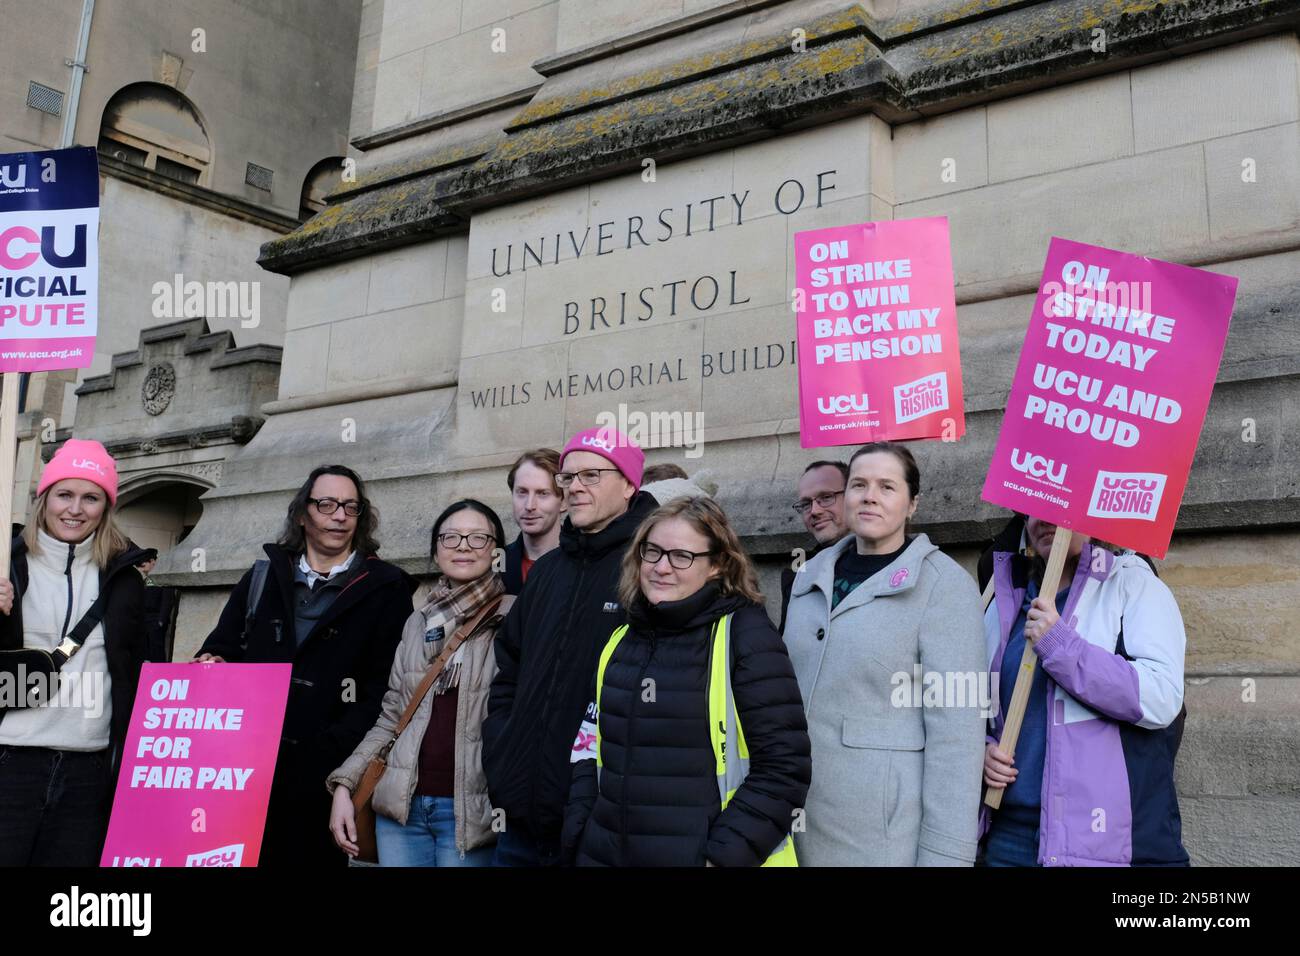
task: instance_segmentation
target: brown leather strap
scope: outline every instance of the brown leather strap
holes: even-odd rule
[[[506,595],[500,595],[486,604],[479,612],[448,639],[442,650],[416,689],[383,752],[386,755],[413,717],[420,704],[452,656],[462,643],[489,617],[495,612]]]

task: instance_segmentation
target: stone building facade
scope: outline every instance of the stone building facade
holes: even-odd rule
[[[657,411],[702,426],[703,446],[685,448],[686,428],[666,435],[648,458],[707,470],[770,586],[805,537],[789,504],[802,466],[828,452],[800,448],[795,391],[792,235],[801,228],[944,215],[952,229],[968,433],[961,442],[916,445],[924,478],[918,525],[967,566],[1006,516],[979,498],[1050,236],[1057,235],[1229,273],[1241,281],[1232,327],[1172,547],[1159,572],[1176,593],[1188,627],[1188,726],[1178,767],[1186,841],[1196,863],[1293,863],[1300,849],[1300,262],[1300,0],[661,0],[605,0],[366,0],[362,12],[349,136],[362,157],[357,172],[306,225],[263,246],[261,267],[289,280],[282,373],[256,438],[228,458],[193,535],[159,567],[163,580],[189,588],[177,655],[194,649],[226,593],[281,522],[285,500],[313,464],[342,460],[373,481],[385,556],[415,572],[427,571],[428,523],[453,496],[479,495],[509,514],[504,468],[525,447],[556,445],[603,413]],[[207,572],[190,571],[190,547],[204,549]]]
[[[25,384],[14,505],[15,521],[24,521],[41,463],[67,435],[123,438],[122,427],[153,421],[134,405],[122,421],[107,422],[102,401],[88,419],[77,412],[86,381],[115,371],[114,356],[135,349],[145,329],[196,319],[237,346],[279,348],[283,343],[289,279],[257,267],[259,245],[294,230],[320,206],[320,193],[344,173],[361,0],[338,0],[324,18],[315,0],[288,0],[251,4],[228,0],[196,3],[143,0],[6,0],[0,37],[0,60],[6,81],[0,89],[0,152],[47,150],[69,145],[97,145],[100,165],[99,330],[95,361],[88,370],[33,374]],[[137,518],[152,509],[151,528],[181,528],[196,520],[190,482],[180,477],[170,483],[149,482],[151,502],[136,501]],[[131,467],[164,476],[173,463],[167,454],[137,456]],[[146,424],[134,437],[144,441],[152,431]]]

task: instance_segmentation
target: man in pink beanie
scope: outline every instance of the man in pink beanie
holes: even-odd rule
[[[610,428],[593,428],[576,433],[564,447],[555,481],[566,493],[567,515],[561,529],[559,547],[538,558],[496,640],[497,675],[491,689],[487,717],[482,727],[483,760],[492,806],[505,813],[505,828],[499,835],[494,863],[509,866],[553,865],[559,862],[561,829],[570,781],[570,754],[575,734],[585,715],[600,652],[613,630],[626,621],[617,593],[623,556],[642,520],[658,505],[650,495],[640,491],[645,455],[624,434]]]
[[[640,487],[645,461],[644,453],[621,432],[608,428],[592,428],[575,434],[562,451],[557,481],[565,491],[574,526],[589,533],[601,530],[614,518],[626,511],[627,503]],[[600,478],[591,476],[616,471],[625,479],[626,485],[616,482],[605,482],[602,489]]]
[[[100,442],[92,440],[68,439],[58,450],[42,471],[37,488],[38,496],[55,483],[65,479],[82,479],[92,482],[104,490],[111,504],[116,505],[118,486],[118,476],[115,461]]]

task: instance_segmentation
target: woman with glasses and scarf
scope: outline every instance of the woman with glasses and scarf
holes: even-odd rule
[[[657,866],[751,866],[794,862],[789,833],[807,792],[811,774],[810,747],[798,685],[782,640],[762,607],[755,571],[720,507],[710,497],[677,498],[650,514],[639,528],[623,562],[619,594],[628,611],[629,626],[615,630],[601,655],[593,698],[573,749],[574,774],[562,838],[563,856],[582,865]]]
[[[358,852],[353,796],[370,761],[387,746],[432,665],[459,629],[473,625],[437,675],[387,754],[387,768],[373,793],[378,854],[380,866],[490,866],[496,836],[481,757],[481,727],[496,666],[492,642],[513,598],[504,595],[502,576],[493,569],[493,557],[505,539],[497,513],[478,500],[464,499],[449,506],[433,524],[431,553],[441,573],[427,601],[408,618],[392,667],[379,718],[349,758],[329,776],[327,784],[334,792],[329,828],[338,847],[354,858]]]

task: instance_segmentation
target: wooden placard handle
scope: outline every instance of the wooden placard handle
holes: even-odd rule
[[[1010,756],[1014,755],[1037,664],[1037,655],[1031,643],[1026,641],[1024,652],[1017,673],[1015,685],[1006,716],[1002,736],[997,748]],[[1071,530],[1058,527],[1055,533],[1040,593],[1054,599],[1057,592],[1073,534]],[[991,809],[999,809],[1006,788],[987,787],[984,801]]]
[[[16,372],[3,373],[0,388],[0,579],[9,579],[11,557],[13,497],[16,457],[16,424],[20,374]]]

